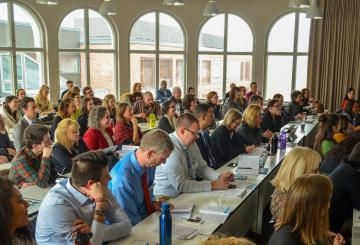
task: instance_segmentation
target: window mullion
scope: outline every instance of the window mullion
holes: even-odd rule
[[[13,3],[14,5],[13,1],[10,1],[8,4],[8,12],[10,28],[9,29],[11,38],[10,43],[11,47],[10,56],[11,65],[12,75],[12,88],[14,92],[15,93],[16,93],[17,87],[17,76],[16,57],[16,48],[15,29],[14,12]]]
[[[159,19],[159,11],[156,11],[156,19],[155,23],[156,23],[155,27],[156,33],[155,42],[156,48],[155,46],[156,52],[155,56],[156,64],[156,76],[155,93],[159,87],[160,72],[160,68],[159,47],[160,40],[159,31],[160,22]]]
[[[296,87],[296,82],[297,64],[297,59],[298,41],[299,24],[299,20],[300,16],[298,12],[297,12],[295,16],[296,16],[295,21],[294,39],[294,43],[293,58],[292,77],[291,91],[294,91]]]
[[[226,90],[226,86],[227,68],[227,50],[228,30],[228,15],[227,13],[223,15],[225,15],[224,30],[224,45],[223,62],[223,83],[222,94],[222,98],[225,98]]]
[[[84,25],[85,31],[85,56],[86,68],[85,72],[86,80],[86,85],[89,86],[90,86],[90,52],[89,45],[90,47],[89,28],[89,11],[88,9],[84,9],[84,21],[85,27]]]

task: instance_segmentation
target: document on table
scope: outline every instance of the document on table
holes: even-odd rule
[[[245,175],[258,175],[259,173],[259,164],[260,156],[241,155],[240,155],[238,159],[238,166],[236,170],[238,174],[239,173]]]
[[[196,236],[199,232],[199,230],[194,228],[178,225],[174,225],[173,223],[172,228],[172,236],[178,239],[185,240],[190,240]],[[157,228],[151,231],[159,233],[159,227],[156,227]]]
[[[249,156],[261,156],[265,150],[265,148],[263,147],[257,147],[250,153],[246,155]]]
[[[217,197],[220,197],[226,199],[237,199],[238,197],[242,197],[245,193],[246,195],[246,189],[244,188],[233,188],[235,189],[231,189],[216,191],[212,191],[213,194],[217,195]]]
[[[184,203],[185,204],[178,204],[174,205],[175,208],[171,211],[173,220],[174,219],[188,219],[191,217],[193,208],[194,208],[194,204],[192,203],[188,204]]]

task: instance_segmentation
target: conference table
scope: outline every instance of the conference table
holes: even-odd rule
[[[315,129],[318,122],[316,118],[310,123],[306,123],[304,131],[296,130],[297,139],[293,142],[287,142],[286,150],[278,150],[276,154],[272,155],[268,155],[264,167],[268,169],[267,173],[250,176],[244,180],[236,180],[236,184],[237,188],[219,191],[204,192],[198,193],[186,193],[182,194],[176,198],[169,200],[175,207],[194,204],[194,208],[192,212],[193,217],[199,214],[199,211],[209,206],[218,206],[220,201],[231,210],[225,221],[211,221],[200,224],[190,223],[183,219],[173,219],[173,244],[197,244],[201,241],[206,240],[212,233],[219,233],[234,236],[244,236],[250,229],[261,235],[262,228],[263,210],[270,203],[273,187],[270,182],[276,174],[280,166],[283,159],[290,150],[298,145],[307,146],[307,143],[312,142]],[[159,213],[155,212],[133,227],[131,233],[128,237],[109,243],[113,245],[122,244],[157,244],[159,239]],[[22,195],[26,198],[35,199],[41,201],[51,188],[41,188],[37,186],[32,186],[21,190]],[[174,237],[174,229],[179,231],[179,228],[190,229],[197,229],[197,235],[190,240],[184,240]],[[226,164],[217,170],[220,174],[227,171],[236,171],[236,167],[231,167]],[[38,210],[38,206],[29,210],[29,216],[35,217]],[[300,122],[292,122],[287,126],[294,125],[300,129]],[[238,162],[240,155],[229,162]],[[261,151],[265,150],[265,146],[261,146],[257,149]]]

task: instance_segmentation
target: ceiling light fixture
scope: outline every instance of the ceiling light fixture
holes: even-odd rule
[[[58,0],[36,0],[37,5],[38,4],[49,5],[56,5],[58,4]]]
[[[183,6],[184,4],[184,0],[164,0],[163,4],[165,5],[172,6]]]
[[[102,15],[116,15],[116,12],[114,6],[112,4],[111,0],[104,0],[104,1],[101,5],[99,11]]]
[[[203,12],[203,16],[210,17],[208,16],[212,17],[217,15],[221,13],[220,12],[217,5],[215,0],[209,0],[209,1],[205,8]]]

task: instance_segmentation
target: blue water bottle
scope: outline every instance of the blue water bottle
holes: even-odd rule
[[[287,134],[285,130],[283,130],[281,131],[280,140],[280,150],[285,150],[286,148],[286,146]]]
[[[170,204],[165,202],[166,203],[162,203],[161,209],[160,222],[160,245],[171,245],[172,243],[172,220],[170,212]]]

